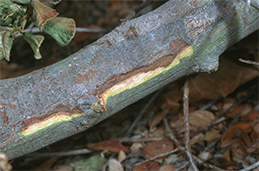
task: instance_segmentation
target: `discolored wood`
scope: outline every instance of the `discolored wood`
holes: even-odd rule
[[[259,28],[259,11],[252,6],[248,17],[249,29],[244,25],[243,12],[246,3],[242,1],[222,1],[212,0],[208,1],[192,0],[185,1],[175,0],[166,3],[154,11],[125,23],[92,44],[87,46],[64,60],[52,65],[20,77],[0,81],[0,152],[4,152],[11,159],[36,150],[62,139],[85,130],[89,128],[127,106],[173,81],[183,76],[196,72],[210,72],[216,70],[218,66],[218,57],[226,48],[255,31]],[[122,85],[124,81],[136,82],[133,87],[102,96],[104,92]],[[137,82],[140,76],[144,76],[141,81]]]

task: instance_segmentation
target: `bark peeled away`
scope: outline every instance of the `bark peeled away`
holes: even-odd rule
[[[245,7],[245,2],[227,1],[217,1],[212,0],[208,2],[193,0],[174,0],[166,3],[157,9],[145,15],[127,22],[116,28],[110,33],[101,38],[94,43],[89,45],[62,61],[20,77],[0,81],[0,152],[6,153],[9,159],[17,157],[36,150],[62,139],[90,128],[99,122],[136,101],[181,77],[196,72],[208,72],[216,70],[218,66],[218,57],[226,48],[255,31],[259,28],[259,11],[251,6],[248,18],[249,28],[245,27],[243,19],[243,11]]]

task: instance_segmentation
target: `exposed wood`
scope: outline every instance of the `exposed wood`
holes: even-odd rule
[[[114,114],[118,111],[169,83],[185,75],[197,72],[210,72],[216,70],[218,65],[218,57],[226,48],[255,31],[259,28],[259,11],[251,6],[248,18],[249,29],[244,25],[243,12],[246,3],[242,1],[216,1],[211,0],[205,3],[200,0],[174,0],[166,3],[157,9],[145,15],[127,22],[117,28],[94,43],[84,48],[62,61],[31,73],[17,78],[1,80],[0,85],[0,152],[4,152],[11,159],[36,150],[62,139],[90,128],[102,120]]]

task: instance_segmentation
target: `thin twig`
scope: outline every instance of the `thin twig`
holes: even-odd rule
[[[160,154],[149,159],[143,161],[135,164],[135,166],[136,166],[144,162],[148,162],[156,159],[160,157],[163,157],[168,155],[174,153],[180,149],[178,148],[175,149],[170,151],[162,154]]]
[[[251,5],[257,9],[258,11],[259,9],[259,1],[254,1],[252,0],[251,3]]]
[[[57,157],[69,156],[73,155],[86,154],[91,153],[92,151],[88,149],[77,149],[79,150],[75,150],[64,152],[60,152],[44,153],[33,153],[26,155],[29,157],[39,157],[37,158],[44,157],[48,157],[59,156]]]
[[[97,33],[101,32],[105,32],[108,30],[101,28],[87,28],[77,27],[76,30],[76,32],[88,32]]]
[[[153,142],[162,140],[162,138],[151,137],[139,138],[126,138],[122,137],[124,138],[120,138],[115,139],[115,141],[119,141],[119,142],[123,139],[123,142]]]
[[[94,33],[106,32],[107,31],[106,29],[98,28],[85,28],[77,27],[76,30],[76,32],[80,33],[79,32]],[[38,29],[40,28],[34,27],[32,28],[28,28],[24,30],[24,32],[39,33],[43,32]],[[16,38],[21,36],[24,34],[18,33],[15,37],[16,37]]]
[[[127,21],[133,19],[139,11],[140,11],[151,3],[151,1],[149,0],[147,1],[145,1],[143,2],[130,12],[125,18],[126,19],[121,20],[123,21]]]
[[[60,0],[55,1],[55,2],[50,0],[46,0],[47,3],[55,5],[56,5],[58,4],[62,1]]]
[[[215,146],[220,140],[220,138],[219,138],[215,140],[208,145],[202,152],[208,152],[212,149],[210,148],[215,148]]]
[[[258,122],[259,120],[259,118],[258,118],[253,121],[248,124],[251,125],[252,125]]]
[[[169,127],[169,126],[166,119],[162,120],[164,121],[166,129],[169,134],[171,140],[174,141],[175,144],[178,145],[176,144],[180,145],[178,147],[181,151],[185,151],[186,153],[186,149],[182,146],[181,146],[179,142],[175,137],[173,133]],[[207,163],[203,161],[194,155],[192,155],[195,161],[196,161],[200,164],[204,165],[204,166],[217,171],[226,171],[213,165]],[[187,163],[189,163],[188,161]]]
[[[192,156],[197,163],[198,161],[198,163],[203,165],[208,168],[212,169],[216,171],[227,171],[225,170],[220,168],[214,165],[212,165],[208,163],[205,162],[199,158],[194,155],[192,155]]]
[[[163,118],[163,119],[166,129],[169,134],[170,139],[173,141],[180,150],[185,151],[185,148],[180,145],[180,143],[175,137],[173,133],[169,127],[168,123],[166,118]]]
[[[182,163],[180,167],[174,169],[174,171],[179,171],[185,168],[189,165],[189,160],[188,162],[184,162],[183,165]]]
[[[250,165],[250,166],[240,170],[238,171],[248,171],[253,169],[257,167],[259,167],[259,161],[258,161],[252,165]]]
[[[183,101],[183,105],[184,109],[183,112],[185,117],[184,121],[185,125],[185,143],[186,153],[189,159],[190,163],[195,171],[198,171],[198,169],[193,159],[191,151],[190,142],[190,133],[189,116],[189,81],[187,80],[184,85]]]
[[[215,120],[212,120],[212,122],[208,123],[203,129],[195,133],[195,135],[198,135],[200,133],[204,133],[208,131],[211,127],[220,123],[226,120],[227,119],[233,117],[231,116],[225,117],[224,115],[228,113],[233,109],[237,107],[239,105],[247,100],[249,98],[245,98],[241,100],[234,104],[230,107],[224,111],[220,112],[220,114],[218,116],[219,119]]]
[[[239,58],[239,61],[243,62],[243,63],[255,65],[259,65],[259,62],[252,61],[248,60],[245,60],[241,58]]]
[[[161,89],[155,93],[150,99],[144,107],[140,112],[140,113],[131,125],[131,126],[128,130],[125,135],[125,138],[120,141],[121,142],[125,141],[123,140],[127,138],[128,138],[128,137],[131,133],[135,127],[136,125],[140,120],[145,113],[146,111],[149,107],[154,101],[161,92],[162,91]]]
[[[210,102],[204,106],[198,109],[201,110],[206,110],[214,104],[217,100],[214,100]]]

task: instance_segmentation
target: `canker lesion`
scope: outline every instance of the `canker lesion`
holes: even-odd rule
[[[183,57],[189,56],[193,54],[193,50],[192,46],[190,46],[182,42],[182,46],[183,46],[176,57],[172,55],[167,55],[154,62],[153,64],[147,67],[144,67],[136,69],[126,74],[118,75],[117,76],[117,81],[113,76],[111,82],[106,82],[103,86],[103,87],[107,88],[101,92],[103,93],[97,94],[97,98],[100,100],[100,104],[104,110],[106,110],[106,106],[107,100],[110,96],[113,96],[128,89],[130,89],[139,85],[151,78],[171,68],[180,63],[180,59]],[[120,79],[125,78],[122,80]],[[172,43],[169,44],[172,45]],[[180,45],[179,48],[181,47]],[[175,52],[177,51],[176,49]],[[112,82],[113,84],[110,83]]]
[[[71,120],[75,117],[81,116],[84,112],[79,107],[75,107],[71,109],[69,105],[59,104],[54,108],[54,109],[46,113],[45,115],[37,117],[34,117],[24,121],[23,120],[21,132],[24,136],[27,136],[34,133],[38,131],[46,128],[57,123],[70,121]]]

